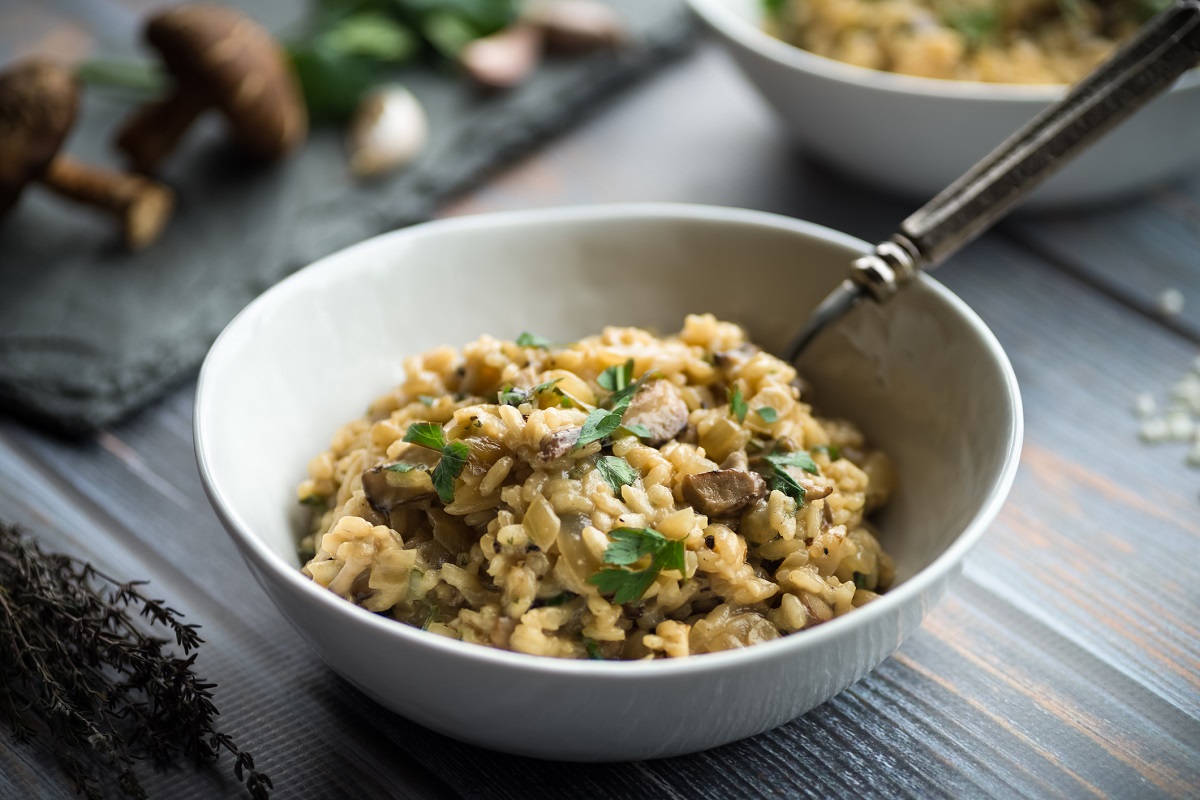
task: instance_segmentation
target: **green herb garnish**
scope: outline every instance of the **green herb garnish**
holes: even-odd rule
[[[606,660],[601,652],[598,644],[595,640],[585,637],[583,641],[590,660]]]
[[[442,456],[431,474],[431,480],[436,491],[443,504],[449,504],[453,502],[455,482],[465,467],[470,451],[466,443],[459,441],[447,443],[441,425],[429,422],[419,422],[411,424],[405,434],[403,441],[413,443],[426,448],[438,451]]]
[[[628,424],[622,424],[621,428],[627,431],[631,434],[639,438],[648,439],[652,437],[652,432],[645,425],[638,423],[630,423]]]
[[[527,332],[522,332],[514,342],[519,346],[546,349],[552,345],[549,339]]]
[[[628,485],[633,485],[639,476],[639,472],[624,459],[616,456],[604,456],[597,460],[597,468],[605,480],[610,486],[617,497],[621,497],[621,487]]]
[[[852,575],[852,579],[855,585],[859,589],[867,589],[867,576],[863,573],[855,571]]]
[[[573,592],[565,591],[559,594],[543,600],[535,600],[531,607],[553,607],[560,606],[574,599],[577,595]]]
[[[599,385],[611,392],[619,391],[627,387],[632,381],[632,376],[634,365],[633,359],[628,359],[624,364],[609,367],[603,371],[597,379]]]
[[[735,385],[730,397],[730,406],[731,414],[736,418],[739,423],[744,423],[748,410],[748,406],[743,397],[740,385]]]
[[[776,422],[778,418],[778,412],[773,407],[763,407],[758,409],[756,413],[768,424]]]
[[[529,396],[526,392],[506,384],[497,392],[497,401],[499,405],[519,406],[522,403],[527,401]]]
[[[302,504],[313,507],[324,507],[326,504],[326,498],[320,495],[312,494],[314,495],[308,495],[298,501]]]
[[[990,38],[998,34],[1000,27],[1000,15],[997,9],[992,6],[984,7],[956,8],[942,13],[942,22],[962,34],[972,49],[978,48]]]
[[[595,409],[588,416],[583,424],[579,438],[576,443],[575,448],[582,447],[595,441],[601,440],[612,434],[621,425],[621,421],[625,408],[623,407],[618,410]]]
[[[428,395],[419,395],[418,399],[421,403],[427,407],[432,407],[436,401],[436,398]]]
[[[840,448],[836,445],[819,445],[811,449],[816,451],[825,452],[831,461],[836,461],[842,458]]]
[[[613,565],[628,566],[647,556],[651,558],[650,565],[645,569],[636,571],[627,569],[604,569],[588,578],[588,582],[598,587],[602,594],[614,594],[614,602],[621,604],[638,600],[643,596],[660,572],[664,570],[678,570],[682,572],[685,568],[683,541],[671,541],[654,530],[646,528],[618,528],[609,533],[612,540],[604,554],[603,563]]]
[[[765,460],[773,467],[773,474],[769,481],[770,488],[784,493],[796,501],[798,507],[803,506],[806,494],[805,490],[788,471],[786,467],[793,466],[813,474],[820,474],[817,466],[808,453],[804,451],[798,451],[787,453],[777,452],[765,456]]]
[[[391,472],[403,474],[413,471],[419,468],[417,465],[402,463],[396,463],[386,466],[384,469]]]

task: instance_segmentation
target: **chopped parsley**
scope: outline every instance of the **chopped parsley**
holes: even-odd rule
[[[553,596],[545,599],[535,599],[531,607],[553,607],[560,606],[574,599],[578,595],[569,591],[565,591]]]
[[[732,415],[736,418],[739,423],[744,423],[748,411],[748,407],[742,393],[740,385],[735,385],[730,398],[730,410]]]
[[[498,391],[497,396],[498,404],[503,405],[517,406],[553,388],[563,379],[557,378],[539,384],[527,391],[512,386],[511,384],[507,384]],[[559,390],[555,390],[568,405],[571,400]]]
[[[798,451],[787,453],[777,452],[765,456],[765,460],[773,467],[773,474],[770,479],[769,486],[773,490],[782,492],[796,501],[798,507],[803,506],[806,494],[805,490],[787,470],[789,466],[797,467],[812,474],[820,474],[817,466],[808,453],[804,451]]]
[[[682,572],[685,568],[683,541],[671,541],[654,530],[646,528],[618,528],[610,533],[611,542],[604,553],[603,562],[619,568],[604,569],[588,578],[588,582],[597,586],[602,594],[614,594],[613,601],[618,604],[637,601],[644,595],[660,572],[664,570],[678,570]],[[647,556],[651,559],[649,566],[642,570],[623,569]]]
[[[394,463],[383,468],[387,471],[404,474],[418,469],[418,466],[413,464],[399,463]]]
[[[766,405],[765,407],[759,408],[756,413],[768,424],[776,422],[778,418],[778,414],[777,410]]]
[[[837,445],[817,445],[813,450],[825,453],[831,461],[837,461],[842,457],[840,449]]]
[[[598,644],[595,640],[585,637],[583,641],[590,660],[606,660],[601,651]]]
[[[326,498],[317,494],[312,494],[304,497],[299,500],[300,503],[306,505],[314,507],[324,507],[326,504]]]
[[[621,487],[628,485],[633,485],[639,475],[638,471],[624,459],[616,456],[603,456],[597,462],[597,468],[604,479],[610,486],[617,497],[621,497]]]
[[[622,426],[622,418],[636,393],[648,379],[658,374],[654,372],[648,372],[636,381],[628,384],[614,391],[605,401],[609,408],[598,408],[589,413],[582,427],[580,436],[575,446],[579,448],[591,443],[606,438]],[[649,430],[635,423],[633,434],[650,436]]]
[[[652,433],[645,425],[638,423],[632,423],[630,424],[624,424],[620,427],[639,438],[648,439],[652,437]]]
[[[631,358],[621,365],[612,366],[604,370],[597,379],[600,386],[611,392],[619,391],[627,387],[632,381],[632,375],[635,361]]]
[[[943,13],[941,22],[962,34],[970,48],[974,49],[979,47],[990,38],[999,33],[1001,19],[997,8],[984,6],[956,9]]]
[[[549,348],[551,344],[550,340],[527,331],[521,333],[514,342],[519,346],[545,349]]]
[[[418,400],[427,407],[432,407],[436,401],[435,397],[427,395],[419,395]]]
[[[852,579],[855,585],[859,589],[867,589],[867,575],[863,573],[855,571],[852,576]]]
[[[405,434],[403,441],[413,443],[426,448],[438,451],[442,456],[431,474],[431,480],[440,500],[447,505],[453,502],[455,482],[464,469],[470,453],[468,445],[462,441],[446,442],[444,432],[439,424],[428,422],[419,422],[411,424]]]

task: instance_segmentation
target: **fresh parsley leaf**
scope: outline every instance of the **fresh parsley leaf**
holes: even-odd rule
[[[326,498],[320,495],[312,494],[300,499],[299,503],[314,507],[324,507],[326,504]]]
[[[841,452],[839,447],[835,445],[819,445],[811,449],[816,451],[823,452],[828,456],[831,461],[835,461],[841,458]]]
[[[589,414],[584,423],[579,438],[576,443],[576,448],[582,447],[595,441],[601,440],[613,433],[621,424],[621,419],[624,411],[623,407],[620,411],[600,409],[595,409]]]
[[[748,405],[743,397],[740,385],[735,385],[730,397],[730,408],[732,415],[736,418],[739,423],[744,423],[748,411]]]
[[[532,607],[553,607],[560,606],[574,599],[577,595],[573,592],[565,591],[559,594],[543,600],[535,600]]]
[[[956,30],[962,34],[971,48],[977,48],[999,32],[1001,19],[999,12],[995,7],[981,6],[983,7],[956,8],[943,14],[942,21],[947,26]]]
[[[419,422],[409,425],[402,441],[416,444],[426,448],[440,451],[445,448],[446,442],[443,430],[439,424],[431,422]]]
[[[602,594],[614,594],[614,602],[619,604],[640,600],[662,569],[684,570],[685,566],[683,541],[671,541],[652,529],[618,528],[609,533],[613,540],[605,551],[603,560],[605,564],[626,565],[633,564],[645,556],[652,556],[649,568],[637,571],[622,569],[605,569],[591,576],[588,581],[599,588]]]
[[[418,400],[427,407],[432,407],[436,401],[435,397],[427,395],[419,395]]]
[[[623,414],[630,404],[634,396],[648,380],[660,376],[656,370],[646,373],[637,380],[615,391],[605,399],[605,404],[615,412]]]
[[[635,436],[645,439],[651,438],[652,434],[650,430],[646,426],[639,423],[632,423],[628,424],[623,424],[622,427]]]
[[[597,586],[602,594],[613,594],[614,603],[622,604],[639,600],[649,588],[658,574],[658,570],[653,568],[640,571],[632,571],[621,569],[604,569],[588,578],[588,582]]]
[[[639,476],[638,471],[624,459],[616,456],[603,456],[597,462],[597,468],[605,480],[612,488],[617,498],[621,497],[621,487],[628,485],[633,485]]]
[[[556,378],[549,381],[546,381],[535,386],[529,392],[530,396],[535,396],[554,388],[558,383],[562,381],[562,378]]]
[[[803,505],[806,493],[805,489],[783,468],[776,466],[775,472],[770,481],[770,488],[781,492],[787,495],[796,501],[798,507]]]
[[[595,640],[585,637],[583,641],[590,660],[606,660],[600,651],[598,643]]]
[[[756,412],[767,424],[774,423],[778,418],[778,412],[774,408],[767,406],[760,408]]]
[[[867,589],[867,576],[863,573],[855,571],[852,575],[853,582],[858,589]]]
[[[786,6],[787,0],[762,0],[762,4],[765,11],[768,15],[775,16],[780,16]]]
[[[447,505],[453,502],[455,482],[465,467],[469,454],[469,448],[464,442],[456,441],[445,446],[442,452],[442,456],[431,475],[432,482],[442,502]]]
[[[777,470],[787,466],[794,466],[812,474],[819,474],[818,467],[807,452],[801,450],[793,452],[776,452],[766,456],[766,460]]]
[[[619,391],[627,387],[631,382],[634,365],[634,359],[629,359],[623,364],[609,367],[602,372],[597,380],[600,386],[611,392]]]
[[[515,341],[518,346],[545,349],[549,348],[551,344],[550,340],[526,331],[521,333]]]
[[[398,473],[407,473],[420,468],[417,465],[404,463],[395,463],[385,467],[386,472],[387,471]]]
[[[527,400],[529,396],[526,392],[507,384],[498,391],[497,396],[498,404],[503,405],[518,406]]]

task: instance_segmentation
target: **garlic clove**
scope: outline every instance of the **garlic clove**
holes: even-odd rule
[[[520,84],[531,74],[539,59],[542,42],[541,32],[531,26],[519,23],[494,34],[472,41],[463,47],[458,59],[463,70],[478,84],[492,89],[506,89]]]
[[[350,170],[357,177],[367,179],[378,177],[408,164],[422,151],[428,141],[428,118],[422,106],[409,89],[390,83],[371,90],[360,101],[349,124],[346,139]]]

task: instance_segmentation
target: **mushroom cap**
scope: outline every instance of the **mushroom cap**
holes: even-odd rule
[[[307,133],[307,113],[294,74],[283,50],[267,30],[240,12],[216,3],[192,3],[173,7],[151,17],[145,31],[146,41],[159,51],[166,67],[179,82],[180,91],[200,92],[226,115],[238,143],[252,155],[269,159],[281,156],[303,141]]]
[[[0,74],[0,215],[5,214],[17,201],[25,185],[42,174],[58,152],[74,122],[78,100],[78,87],[71,71],[58,63],[45,59],[28,59],[15,64]]]

